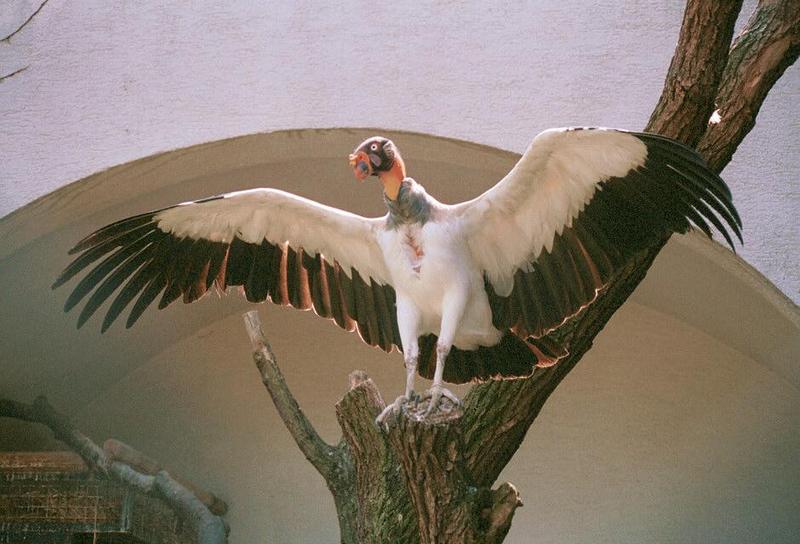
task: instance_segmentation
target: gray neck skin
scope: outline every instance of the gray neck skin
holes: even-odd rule
[[[405,224],[412,224],[416,223],[423,225],[430,219],[431,213],[431,204],[428,196],[423,187],[417,183],[411,178],[406,177],[401,183],[397,199],[392,201],[384,193],[383,197],[389,212],[387,223],[388,229],[395,229]]]

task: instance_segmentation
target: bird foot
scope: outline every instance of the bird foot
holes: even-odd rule
[[[401,395],[392,403],[386,406],[382,412],[378,415],[375,421],[378,426],[387,428],[391,419],[403,412],[409,419],[434,423],[446,421],[461,414],[461,402],[457,395],[440,385],[432,387],[421,396],[412,391],[408,397]]]
[[[394,402],[386,406],[383,410],[377,417],[375,421],[378,426],[384,425],[389,417],[400,413],[403,405],[409,402],[419,402],[419,397],[415,392],[411,391],[409,395],[402,395],[396,398]]]
[[[438,411],[448,413],[461,406],[461,402],[456,395],[447,389],[440,385],[434,385],[423,395],[422,400],[429,398],[428,405],[425,414],[425,419],[429,418],[434,411]],[[441,402],[445,399],[450,402]]]

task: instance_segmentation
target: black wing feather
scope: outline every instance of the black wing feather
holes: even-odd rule
[[[379,284],[370,279],[364,280],[354,269],[347,273],[334,261],[328,261],[323,255],[306,253],[303,249],[264,240],[258,244],[246,242],[236,236],[230,243],[201,239],[179,238],[160,229],[155,220],[159,210],[127,218],[102,228],[77,243],[70,253],[79,255],[65,268],[52,287],[59,287],[93,264],[97,263],[78,283],[67,299],[65,307],[67,312],[91,293],[79,316],[78,325],[82,326],[106,301],[111,300],[100,330],[106,331],[129,305],[136,299],[126,321],[126,327],[132,326],[149,306],[161,295],[158,307],[162,308],[181,298],[187,303],[199,299],[215,284],[222,289],[231,286],[241,286],[247,299],[253,302],[269,301],[302,309],[312,308],[320,315],[330,319],[346,330],[358,330],[365,342],[387,351],[402,346],[396,321],[395,294],[391,286]]]
[[[741,242],[741,220],[732,202],[729,188],[717,174],[711,171],[697,152],[671,139],[653,134],[629,133],[642,141],[647,147],[647,158],[642,166],[621,177],[598,182],[594,195],[577,217],[556,236],[549,251],[544,250],[523,269],[516,271],[512,290],[508,297],[499,296],[487,280],[486,287],[495,326],[502,329],[510,326],[518,335],[541,338],[592,302],[613,276],[633,255],[675,232],[686,232],[693,224],[708,236],[712,236],[711,225],[720,232],[730,246],[734,247],[731,231]]]

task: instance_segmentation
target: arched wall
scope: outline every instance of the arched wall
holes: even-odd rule
[[[698,236],[675,237],[662,252],[645,281],[597,339],[595,347],[552,396],[503,478],[516,483],[527,505],[516,516],[508,542],[628,542],[657,541],[795,542],[800,529],[795,506],[800,500],[799,434],[800,412],[800,318],[796,307],[759,274],[725,249]],[[231,502],[232,543],[259,541],[335,541],[336,517],[323,482],[308,466],[277,419],[255,371],[240,316],[248,305],[237,296],[207,297],[195,304],[148,312],[131,331],[118,324],[102,336],[96,319],[75,331],[75,315],[60,312],[69,289],[50,291],[49,284],[69,259],[65,251],[84,234],[115,219],[166,204],[230,190],[263,185],[278,187],[364,214],[382,214],[378,186],[353,182],[345,158],[355,143],[376,131],[372,129],[290,131],[255,135],[201,145],[127,163],[67,186],[0,220],[0,283],[7,287],[0,313],[4,347],[0,352],[0,395],[26,401],[43,392],[98,442],[112,436],[132,444]],[[388,399],[398,395],[403,382],[400,358],[365,347],[353,337],[313,315],[262,304],[259,309],[290,386],[326,439],[338,438],[332,406],[344,391],[348,372],[357,367],[367,369]],[[442,201],[452,202],[475,196],[502,176],[517,158],[514,154],[464,142],[405,132],[387,132],[404,152],[411,173]],[[0,425],[0,448],[13,445],[20,428]]]

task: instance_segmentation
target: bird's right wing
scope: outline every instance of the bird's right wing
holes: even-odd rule
[[[474,259],[485,275],[495,328],[515,330],[519,335],[540,337],[568,320],[594,301],[596,296],[633,255],[667,238],[672,232],[685,232],[692,224],[711,237],[712,224],[733,247],[733,238],[727,229],[741,240],[739,219],[728,188],[696,151],[661,135],[600,128],[550,129],[538,135],[509,174],[478,198],[450,207],[467,228],[469,244]]]
[[[81,253],[61,274],[53,286],[58,287],[93,263],[100,262],[82,278],[66,301],[65,310],[70,310],[93,290],[78,319],[79,327],[116,291],[102,325],[104,332],[127,306],[136,299],[126,323],[129,328],[160,294],[158,307],[163,308],[179,298],[188,303],[200,298],[214,285],[223,290],[229,286],[241,286],[248,301],[258,302],[266,300],[300,309],[313,309],[320,316],[332,319],[345,330],[357,329],[365,343],[390,351],[393,345],[401,346],[396,324],[395,295],[375,234],[385,221],[381,218],[369,219],[275,189],[255,189],[225,194],[130,217],[101,228],[77,244],[69,253]]]

